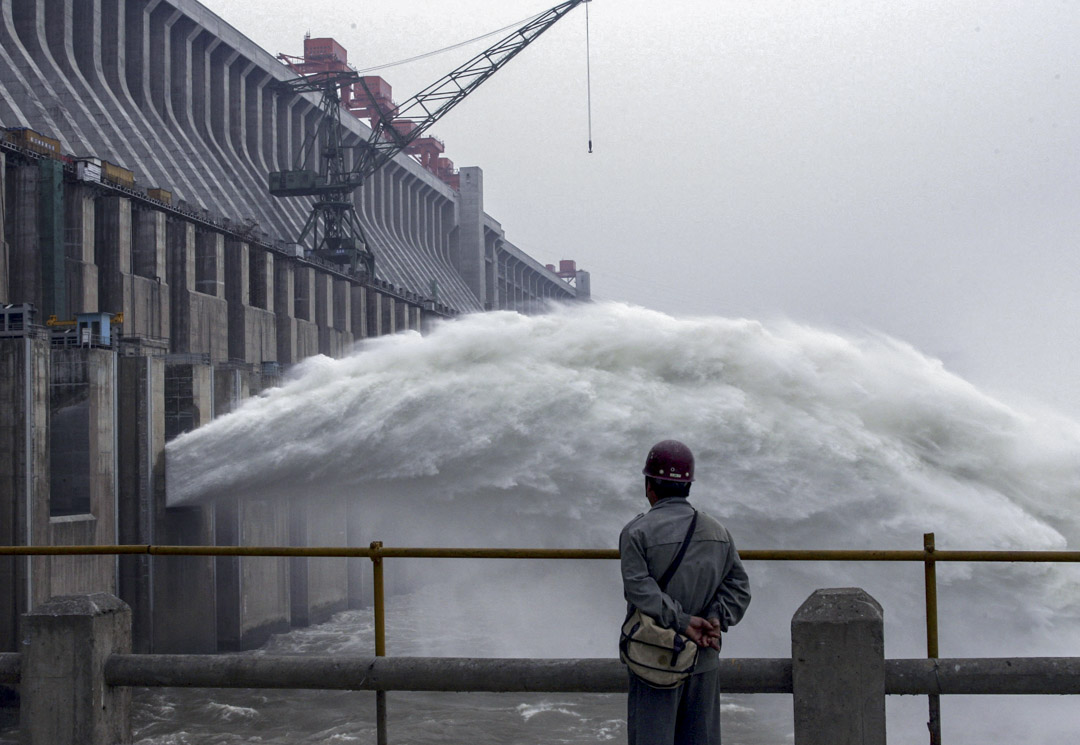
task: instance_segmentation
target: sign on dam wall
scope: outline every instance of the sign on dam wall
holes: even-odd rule
[[[335,530],[335,542],[348,543],[350,518],[343,500],[294,504],[271,498],[172,508],[165,503],[165,442],[233,409],[241,400],[278,384],[284,369],[316,354],[340,358],[365,339],[406,331],[425,332],[435,320],[483,310],[543,311],[549,301],[588,298],[588,273],[547,268],[512,244],[498,221],[485,212],[481,168],[463,167],[455,189],[405,155],[398,155],[353,194],[354,205],[375,256],[374,278],[319,260],[294,243],[312,207],[308,198],[274,199],[266,189],[268,172],[291,169],[297,151],[322,117],[316,95],[293,93],[279,83],[296,74],[195,1],[76,4],[29,0],[0,15],[0,328],[0,394],[6,417],[0,432],[0,542],[11,545],[90,544],[306,544]],[[345,560],[124,557],[0,558],[0,651],[16,649],[21,615],[55,594],[101,590],[119,594],[134,610],[134,644],[138,651],[209,651],[255,647],[274,632],[317,621],[364,598]],[[346,146],[364,142],[370,128],[352,116],[343,118]]]

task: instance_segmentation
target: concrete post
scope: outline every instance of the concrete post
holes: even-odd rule
[[[321,328],[333,328],[334,315],[333,300],[333,276],[322,272],[315,272],[315,315],[314,319]]]
[[[340,357],[340,346],[339,336],[333,328],[334,314],[333,302],[334,298],[332,275],[322,272],[315,272],[315,321],[317,328],[318,352],[331,357]]]
[[[25,616],[28,643],[24,646],[21,676],[21,724],[23,745],[113,745],[131,742],[130,710],[131,688],[107,686],[104,682],[104,665],[109,655],[130,653],[131,612],[127,605],[109,593],[52,597]]]
[[[355,338],[359,340],[368,336],[368,317],[367,288],[362,285],[350,285],[351,300],[350,305],[352,317],[351,324],[351,329]]]
[[[37,163],[40,172],[39,193],[39,220],[38,251],[41,263],[42,303],[38,309],[44,316],[55,315],[62,319],[71,318],[68,306],[65,249],[64,185],[62,163],[51,159],[42,159]]]
[[[207,230],[196,230],[195,237],[195,268],[196,274],[195,289],[201,293],[220,298],[224,298],[224,235],[219,233]]]
[[[367,293],[367,337],[373,337],[383,335],[383,311],[382,294],[371,288]]]
[[[207,620],[216,618],[215,558],[198,556],[184,557],[155,557],[152,566],[152,602],[154,610],[152,648],[155,653],[211,653],[217,650],[216,624]],[[164,386],[164,423],[166,440],[206,424],[214,417],[214,379],[212,366],[197,364],[166,364]],[[168,508],[165,503],[166,490],[155,491],[153,535],[164,545],[213,545],[213,510],[205,506],[178,507]]]
[[[309,321],[316,321],[317,317],[316,304],[316,295],[315,270],[308,266],[301,265],[294,269],[295,275],[294,314],[296,318]]]
[[[266,310],[275,311],[275,274],[273,254],[265,250],[252,248],[250,252],[250,284],[249,301],[252,306]]]
[[[165,239],[167,222],[164,213],[153,211],[143,224],[143,236],[137,239],[145,250],[141,257],[137,252],[132,258],[146,263],[140,271],[157,272],[151,276],[144,276],[136,272],[130,277],[131,308],[138,309],[133,316],[127,317],[123,328],[124,336],[156,340],[163,345],[172,337],[171,312],[171,294],[166,280]],[[139,210],[137,215],[146,212]]]
[[[196,248],[195,227],[193,223],[181,219],[167,220],[166,232],[167,238],[168,282],[173,289],[188,292],[194,291],[196,287]]]
[[[180,219],[169,219],[167,223],[167,273],[169,286],[171,327],[170,332],[170,351],[178,353],[187,353],[192,351],[192,327],[191,294],[196,288],[195,231],[193,223]]]
[[[39,170],[33,165],[10,166],[7,176],[12,193],[6,195],[7,205],[11,208],[6,210],[7,220],[5,238],[9,240],[8,255],[8,298],[10,302],[20,303],[25,302],[33,303],[38,309],[43,309],[43,303],[39,241]]]
[[[49,381],[50,399],[50,518],[48,526],[49,543],[53,545],[109,545],[116,542],[117,506],[116,488],[117,484],[117,354],[107,349],[69,348],[52,350]],[[72,557],[46,557],[50,566],[48,587],[45,597],[92,591],[115,591],[115,556],[76,556]]]
[[[132,228],[131,203],[126,197],[103,197],[95,203],[95,254],[99,277],[99,309],[109,312],[130,314],[130,295],[128,278],[131,274]]]
[[[148,209],[136,209],[132,217],[135,237],[133,242],[132,259],[132,273],[145,278],[166,281],[166,215],[163,211]]]
[[[230,413],[240,406],[250,395],[250,375],[247,371],[231,366],[215,366],[213,370],[213,395],[214,399],[213,410],[215,418]]]
[[[397,333],[397,320],[396,305],[398,301],[392,297],[387,295],[382,297],[384,307],[382,314],[382,319],[383,325],[381,333],[385,335]]]
[[[68,292],[70,311],[74,313],[98,311],[98,270],[95,260],[95,192],[86,186],[75,185],[69,187],[68,196],[65,201],[66,221],[66,244]]]
[[[339,331],[346,333],[352,333],[351,284],[348,280],[337,279],[333,281],[333,311],[332,326]]]
[[[366,558],[355,557],[347,559],[346,575],[347,579],[347,605],[351,610],[371,606],[373,602],[369,577],[372,570],[372,562]],[[366,537],[364,518],[359,500],[350,499],[346,501],[346,546],[362,546]]]
[[[791,626],[794,703],[794,732],[796,745],[886,745],[883,613],[880,604],[861,588],[818,589],[803,604],[793,617]]]
[[[217,638],[219,651],[236,651],[255,648],[265,643],[273,634],[288,631],[290,627],[289,558],[245,557],[217,557]],[[274,499],[228,498],[216,504],[215,528],[216,544],[221,545],[287,545],[289,538],[288,508]]]
[[[0,338],[0,436],[0,541],[5,545],[34,545],[48,541],[50,479],[49,443],[50,439],[49,409],[50,347],[47,338]],[[49,557],[0,557],[0,652],[19,652],[19,615],[47,597],[40,588],[48,585]]]
[[[322,558],[295,557],[290,559],[291,622],[295,626],[304,626],[325,621],[334,613],[347,607],[349,577],[347,561]],[[322,496],[315,499],[293,500],[289,501],[289,520],[290,546],[347,545],[348,500],[341,497]]]
[[[576,275],[575,286],[575,290],[577,299],[587,300],[591,298],[591,278],[589,272],[579,270]]]
[[[250,299],[251,280],[250,249],[249,244],[241,241],[227,240],[225,244],[225,295],[228,305],[228,355],[231,360],[250,361],[255,357],[248,350],[248,310],[251,304]]]
[[[165,363],[162,357],[133,356],[119,358],[118,429],[118,532],[118,542],[122,544],[157,544],[155,532],[155,513],[164,502],[165,480],[165,428],[164,387]],[[153,638],[152,557],[147,555],[129,555],[119,557],[119,588],[121,597],[133,608],[133,648],[140,653],[151,652]]]
[[[475,295],[483,308],[488,301],[485,266],[484,206],[483,199],[483,173],[479,167],[462,167],[460,171],[458,248],[455,265],[464,282]]]
[[[290,364],[297,361],[295,356],[297,341],[297,327],[295,315],[295,271],[293,262],[283,260],[274,262],[274,288],[272,308],[276,315],[277,343],[277,360],[284,364]]]
[[[6,238],[6,228],[5,223],[6,209],[0,209],[0,303],[10,303],[8,257],[8,244]],[[6,154],[0,152],[0,205],[6,205]]]

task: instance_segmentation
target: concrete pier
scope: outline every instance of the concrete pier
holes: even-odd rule
[[[6,178],[7,168],[7,158],[6,153],[0,152],[0,208],[0,257],[0,304],[7,304],[9,300],[9,253],[6,228],[7,198]]]
[[[884,640],[882,608],[876,600],[859,588],[818,589],[799,608],[791,622],[793,688],[798,692],[794,699],[795,741],[801,745],[886,745]]]
[[[116,444],[117,424],[117,355],[111,350],[92,348],[54,349],[51,356],[50,411],[49,425],[50,445],[50,476],[49,543],[53,545],[86,545],[115,543],[117,536],[116,481],[118,477]],[[105,588],[115,592],[116,557],[107,556],[42,557],[43,580],[47,577],[49,593],[69,594]]]
[[[252,288],[257,289],[257,295],[264,305],[272,292],[267,286],[265,252],[252,248],[249,244],[239,241],[226,241],[225,246],[225,295],[228,305],[228,356],[230,360],[251,363],[277,360],[277,321],[274,312],[254,303],[252,299]],[[262,267],[262,277],[252,274],[253,265]],[[253,257],[259,255],[265,257],[260,264],[253,261]]]
[[[135,356],[120,358],[119,364],[118,431],[118,541],[123,544],[154,544],[158,542],[156,530],[159,516],[165,511],[165,363],[162,357]],[[153,557],[146,555],[119,556],[119,592],[133,610],[133,649],[145,654],[153,649],[154,630]]]
[[[68,305],[72,313],[101,311],[98,301],[99,274],[95,247],[96,225],[95,193],[91,188],[80,185],[69,188],[65,202],[67,279]]]
[[[132,249],[131,201],[123,197],[107,197],[95,201],[95,260],[99,274],[99,309],[111,313],[124,313],[126,318],[133,310],[133,301],[130,284]]]
[[[0,509],[5,517],[0,523],[0,538],[9,545],[35,545],[43,542],[49,519],[49,346],[46,340],[38,338],[0,338],[0,407],[6,414],[0,418]],[[48,597],[47,585],[43,596],[36,583],[35,569],[40,570],[42,563],[29,558],[1,557],[0,562],[0,605],[9,610],[0,614],[0,651],[16,651],[19,614],[27,612],[37,601]]]
[[[152,647],[154,651],[193,652],[211,652],[217,649],[217,628],[207,620],[216,618],[216,563],[213,557],[152,557],[152,600],[154,611]],[[214,414],[214,378],[212,365],[196,363],[166,363],[164,382],[164,430],[166,441],[210,421]],[[163,493],[154,516],[154,532],[159,542],[169,545],[214,545],[214,511],[212,506],[166,507]]]
[[[5,237],[8,247],[8,296],[22,302],[31,303],[37,308],[44,308],[44,291],[38,250],[40,211],[39,186],[40,174],[36,164],[14,168],[9,162],[6,183],[5,205],[10,205],[5,224]]]
[[[254,648],[264,643],[272,634],[287,631],[290,627],[290,559],[261,557],[217,557],[217,642],[219,650],[230,651]],[[290,537],[288,506],[276,500],[266,499],[223,500],[215,508],[215,536],[218,545],[287,545]]]
[[[293,626],[304,626],[325,621],[334,613],[348,607],[348,563],[347,559],[295,557],[291,559],[291,617]],[[345,499],[341,497],[317,497],[291,501],[289,517],[290,539],[288,546],[348,546],[348,513]]]
[[[24,660],[21,675],[21,730],[23,745],[114,745],[131,742],[130,689],[105,685],[104,664],[113,653],[131,652],[131,610],[113,594],[96,594],[53,597],[26,615],[28,643],[23,647]]]
[[[228,359],[228,311],[223,289],[224,262],[223,241],[221,235],[197,231],[195,224],[181,220],[172,220],[167,224],[169,276],[172,324],[170,338],[170,351],[177,353],[205,355],[211,360],[224,361]]]

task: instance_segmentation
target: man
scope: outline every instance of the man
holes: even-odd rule
[[[644,470],[646,496],[652,508],[626,524],[619,538],[624,594],[631,612],[635,608],[655,619],[662,626],[680,631],[700,646],[694,673],[676,689],[658,689],[631,673],[628,706],[628,745],[720,745],[720,716],[718,662],[721,634],[740,621],[750,601],[749,581],[728,531],[715,519],[699,511],[695,530],[681,563],[662,593],[657,582],[677,555],[689,529],[694,511],[687,498],[694,475],[694,458],[689,448],[679,441],[666,440],[656,444],[648,454]]]

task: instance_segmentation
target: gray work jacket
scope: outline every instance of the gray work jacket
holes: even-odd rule
[[[682,631],[688,626],[691,615],[707,618],[719,618],[723,632],[740,621],[750,601],[749,581],[729,533],[717,520],[699,510],[695,531],[682,562],[668,584],[665,592],[661,592],[657,582],[675,557],[689,528],[694,509],[685,497],[671,497],[659,501],[648,511],[631,520],[622,531],[619,542],[624,595],[628,603],[628,614],[635,607],[658,621],[662,626]],[[703,672],[717,668],[718,653],[711,649],[701,649],[695,672]]]

